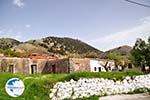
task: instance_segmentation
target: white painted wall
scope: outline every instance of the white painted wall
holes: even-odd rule
[[[90,66],[91,72],[99,72],[99,68],[101,68],[101,72],[106,72],[105,68],[101,65],[100,65],[98,61],[94,60],[90,60]],[[95,69],[96,67],[96,71]]]

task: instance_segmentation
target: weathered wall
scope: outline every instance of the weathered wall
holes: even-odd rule
[[[44,74],[55,73],[66,73],[79,72],[83,72],[88,71],[88,72],[92,71],[91,68],[91,67],[90,63],[91,59],[85,58],[71,58],[67,59],[69,58],[59,59],[45,59],[29,58],[25,58],[9,57],[2,57],[4,58],[0,58],[0,71],[3,72],[9,72],[8,67],[9,64],[13,64],[14,65],[14,69],[13,73],[17,73],[30,74],[40,73]],[[100,61],[102,64],[106,62],[103,61]],[[98,65],[97,67],[103,67]],[[95,60],[97,63],[99,62]],[[110,65],[109,63],[108,65]],[[101,70],[102,72],[102,69]]]
[[[69,73],[69,59],[53,59],[55,60],[51,60],[47,61],[47,62],[41,73],[65,73]],[[53,72],[52,67],[53,66],[55,66],[56,71],[54,72]]]
[[[69,59],[70,67],[70,73],[73,72],[79,72],[90,71],[90,59],[86,58],[71,58]]]
[[[47,63],[48,59],[39,59],[31,58],[33,59],[29,59],[29,64],[28,62],[29,70],[29,74],[31,74],[31,65],[33,65],[33,64],[37,65],[37,73],[43,73],[43,69],[44,69]]]
[[[69,59],[52,59],[54,60],[46,59],[41,59],[29,58],[25,58],[9,57],[2,57],[4,58],[0,58],[0,72],[6,72],[19,73],[28,74],[32,74],[32,70],[33,70],[31,67],[31,65],[36,65],[36,69],[34,66],[34,73],[42,73],[44,74],[53,73],[52,70],[52,65],[55,65],[56,69],[56,72],[54,73],[69,73]],[[10,71],[9,66],[11,65],[15,66],[13,67],[13,71]]]
[[[1,62],[3,58],[4,57],[0,56],[0,72],[2,72],[1,63]]]
[[[11,58],[3,58],[1,61],[1,71],[6,72],[10,71],[9,70],[8,66],[9,68],[9,65],[13,65],[14,67],[13,73],[24,73],[24,66],[26,65],[22,65],[22,59],[18,58],[13,58],[15,57]]]
[[[14,70],[11,72],[16,73],[31,74],[32,74],[31,70],[31,68],[32,70],[31,65],[36,65],[37,67],[36,66],[36,71],[33,72],[37,73],[41,73],[45,74],[52,73],[52,65],[56,65],[56,73],[68,73],[69,71],[69,63],[68,59],[60,59],[56,60],[40,59],[35,59],[25,58],[9,57],[3,57],[5,58],[1,58],[0,61],[0,72],[9,72],[9,68],[7,68],[11,65],[12,65],[14,66]]]

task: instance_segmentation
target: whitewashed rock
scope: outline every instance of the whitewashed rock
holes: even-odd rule
[[[135,89],[146,88],[150,89],[150,74],[146,75],[142,75],[133,77],[132,78],[128,76],[121,82],[122,81],[118,81],[114,82],[113,80],[110,80],[102,78],[94,78],[88,79],[82,78],[77,81],[75,81],[72,79],[68,82],[59,82],[54,85],[53,89],[50,89],[51,92],[49,96],[52,100],[63,100],[65,98],[71,98],[73,99],[87,97],[94,95],[103,95],[108,94],[106,95],[118,94],[131,92],[135,90]]]

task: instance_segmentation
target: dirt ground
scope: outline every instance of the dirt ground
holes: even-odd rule
[[[150,100],[150,93],[143,93],[145,94],[140,94],[126,95],[118,95],[110,96],[102,97],[98,100]]]

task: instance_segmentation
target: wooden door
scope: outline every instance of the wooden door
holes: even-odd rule
[[[52,73],[54,73],[55,75],[56,71],[56,65],[52,65]]]

